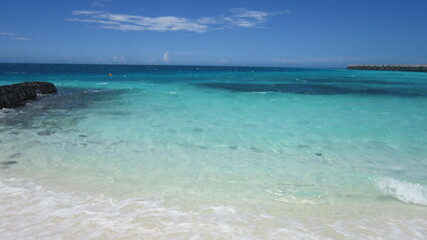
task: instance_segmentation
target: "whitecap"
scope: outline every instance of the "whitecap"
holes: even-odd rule
[[[390,177],[384,177],[376,179],[376,186],[382,193],[386,195],[397,199],[408,204],[412,204],[427,205],[427,191],[426,187],[422,185],[417,183],[413,183],[405,181],[400,181]]]

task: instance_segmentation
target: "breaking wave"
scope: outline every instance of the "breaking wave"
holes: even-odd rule
[[[382,193],[386,195],[397,199],[403,202],[410,204],[427,205],[427,188],[420,184],[397,180],[389,177],[384,177],[376,179],[376,186]]]

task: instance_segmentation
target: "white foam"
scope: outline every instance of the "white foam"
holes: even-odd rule
[[[48,96],[51,94],[47,94],[37,93],[37,97],[41,97]]]
[[[379,238],[390,239],[424,239],[423,229],[427,226],[427,221],[410,219],[403,221],[394,219],[391,225],[384,224],[382,219],[358,218],[353,216],[345,219],[336,219],[329,223],[319,224],[315,221],[300,221],[284,216],[277,217],[265,214],[251,214],[231,206],[209,206],[191,210],[184,210],[174,207],[167,207],[161,200],[153,201],[138,198],[122,199],[113,198],[103,195],[92,195],[80,192],[59,192],[40,186],[29,180],[13,178],[0,179],[0,235],[5,239],[159,239],[324,239],[349,237],[355,239],[375,239]]]
[[[94,93],[103,92],[106,90],[95,89],[93,90],[88,90],[82,91],[85,93]]]
[[[384,195],[390,196],[399,200],[406,203],[412,204],[427,205],[427,191],[426,187],[425,187],[420,184],[397,180],[389,177],[384,177],[376,179],[376,186]]]
[[[13,114],[17,112],[13,109],[5,108],[1,109],[0,107],[0,119],[4,117],[9,114]]]
[[[191,211],[184,211],[177,208],[163,206],[161,201],[149,201],[142,199],[113,199],[102,195],[94,196],[82,193],[66,193],[49,190],[35,184],[31,181],[20,179],[9,179],[0,182],[0,235],[6,239],[23,239],[27,237],[45,239],[60,239],[64,238],[81,239],[109,239],[113,238],[134,239],[206,239],[206,237],[214,239],[224,238],[229,239],[253,239],[251,228],[247,228],[246,221],[250,219],[240,215],[233,207],[213,207]]]

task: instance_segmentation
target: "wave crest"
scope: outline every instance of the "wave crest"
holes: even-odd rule
[[[406,203],[412,204],[427,205],[427,188],[420,184],[397,180],[389,177],[384,177],[376,179],[376,186],[384,195],[390,196],[399,200]]]

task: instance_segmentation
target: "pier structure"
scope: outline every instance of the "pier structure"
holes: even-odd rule
[[[422,72],[427,72],[427,64],[423,64],[425,65],[349,65],[348,64],[347,69],[360,70],[375,70],[394,71],[403,71]]]

